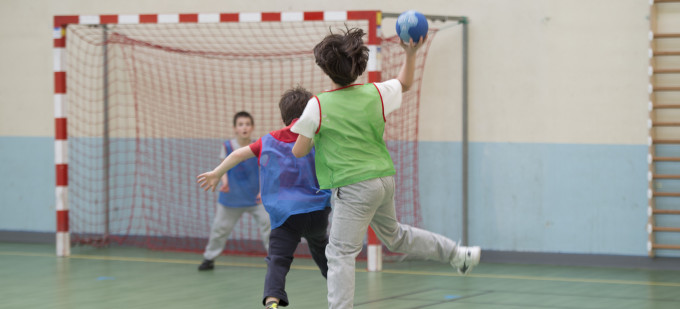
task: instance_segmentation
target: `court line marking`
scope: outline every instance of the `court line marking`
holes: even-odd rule
[[[493,293],[495,291],[486,291],[478,292],[473,294],[467,295],[452,299],[440,300],[434,300],[412,299],[407,297],[433,291],[430,289],[425,290],[421,290],[409,293],[393,295],[375,300],[371,300],[359,303],[355,303],[354,306],[357,307],[376,303],[380,303],[389,300],[398,299],[412,300],[425,302],[426,303],[412,308],[424,308],[458,301],[464,299],[470,298],[487,294]]]
[[[680,287],[680,282],[664,282],[644,281],[622,280],[599,279],[577,278],[555,277],[543,277],[535,276],[513,275],[487,274],[474,274],[462,275],[451,273],[430,272],[420,271],[396,270],[383,270],[383,273],[387,273],[413,275],[444,276],[481,278],[502,279],[523,280],[546,281],[571,282],[584,283],[597,283],[608,284],[631,285],[657,286]]]
[[[443,272],[413,271],[405,270],[394,270],[384,269],[380,272],[387,274],[408,275],[431,276],[458,277],[493,279],[523,280],[544,281],[586,283],[651,286],[680,287],[680,282],[664,282],[644,281],[622,280],[598,279],[578,278],[548,277],[517,275],[485,274],[469,274],[464,276],[453,272],[449,273]],[[23,256],[46,257],[61,259],[67,258],[74,259],[102,260],[113,261],[136,262],[158,263],[181,264],[196,264],[196,261],[192,260],[169,259],[137,257],[107,256],[80,255],[74,254],[69,257],[57,257],[52,254],[24,252],[7,251],[0,252],[0,256]],[[215,262],[215,265],[237,267],[266,268],[266,264],[262,263],[222,262]],[[318,270],[317,266],[291,265],[291,269],[308,270]],[[364,273],[369,271],[362,269],[356,269],[356,272],[360,272]]]

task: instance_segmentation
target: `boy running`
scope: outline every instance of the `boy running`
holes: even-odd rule
[[[380,83],[352,84],[366,69],[369,52],[362,39],[364,33],[362,29],[353,28],[342,34],[330,34],[314,47],[315,62],[333,81],[335,89],[320,94],[310,100],[298,122],[290,130],[299,134],[292,153],[297,157],[305,156],[314,146],[316,150],[316,172],[321,189],[332,189],[333,216],[326,254],[328,261],[328,300],[330,309],[342,309],[353,308],[355,284],[355,259],[363,247],[363,240],[370,224],[380,240],[392,251],[411,254],[427,259],[449,263],[463,274],[479,263],[480,247],[464,247],[441,235],[400,223],[396,219],[394,200],[394,166],[383,139],[386,116],[400,107],[403,93],[413,84],[416,53],[427,38],[421,38],[420,43],[400,43],[407,56],[397,78]]]
[[[282,118],[286,126],[279,130],[273,131],[246,147],[239,148],[231,154],[214,170],[197,176],[201,188],[214,190],[221,175],[242,161],[257,157],[260,167],[262,198],[265,208],[270,215],[272,228],[270,239],[264,293],[262,301],[266,309],[276,308],[280,305],[287,306],[289,302],[285,288],[285,279],[294,257],[293,255],[302,237],[306,239],[313,259],[326,278],[328,269],[327,260],[324,252],[328,243],[327,230],[330,207],[330,190],[320,190],[315,174],[314,151],[300,158],[295,158],[291,152],[298,135],[289,130],[300,116],[312,94],[299,87],[284,93],[279,103]]]

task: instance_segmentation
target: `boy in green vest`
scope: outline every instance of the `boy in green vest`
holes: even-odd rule
[[[366,69],[369,51],[362,41],[364,34],[362,29],[353,28],[342,34],[330,34],[314,47],[315,62],[333,81],[335,90],[324,92],[310,99],[301,117],[291,130],[299,135],[292,151],[297,158],[309,153],[314,145],[316,152],[316,173],[321,189],[332,189],[333,216],[326,254],[328,261],[328,300],[330,309],[345,309],[353,307],[354,293],[355,259],[363,247],[363,241],[369,224],[389,250],[409,254],[427,259],[449,263],[464,275],[479,262],[481,248],[460,246],[453,241],[441,235],[400,223],[396,219],[394,200],[394,166],[383,139],[386,115],[400,107],[403,93],[413,85],[416,53],[427,39],[422,37],[417,45],[412,41],[401,44],[407,56],[397,78],[380,83],[352,84]]]

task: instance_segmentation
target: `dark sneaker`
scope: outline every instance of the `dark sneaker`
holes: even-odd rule
[[[211,260],[204,259],[198,268],[199,271],[212,270],[214,269],[214,262],[215,261]]]
[[[278,303],[274,301],[270,301],[272,302],[267,303],[265,307],[265,309],[278,309]]]
[[[480,247],[476,246],[472,247],[458,246],[454,259],[451,262],[452,266],[457,269],[458,273],[465,275],[475,266],[479,264],[481,253]]]

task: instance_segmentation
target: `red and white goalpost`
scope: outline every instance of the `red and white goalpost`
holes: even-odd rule
[[[282,126],[277,102],[285,89],[300,85],[315,93],[331,88],[331,82],[315,64],[311,48],[331,30],[335,32],[348,27],[362,27],[368,34],[365,40],[371,52],[367,72],[357,82],[373,82],[395,77],[404,58],[397,38],[381,38],[381,13],[376,11],[315,12],[54,16],[55,144],[57,231],[57,256],[69,256],[71,244],[103,245],[113,243],[165,250],[201,251],[205,245],[216,203],[216,194],[203,192],[195,183],[195,175],[218,165],[221,142],[233,136],[231,118],[236,111],[247,110],[255,117],[255,138]],[[397,169],[396,205],[400,221],[419,227],[417,127],[420,84],[428,45],[420,53],[417,64],[415,89],[405,93],[403,107],[388,117],[386,140]],[[243,254],[264,254],[253,218],[246,217],[236,226],[225,251]],[[369,270],[380,270],[381,246],[371,231],[368,238]]]

